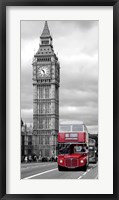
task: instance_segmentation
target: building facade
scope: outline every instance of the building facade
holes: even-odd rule
[[[21,127],[21,161],[23,162],[26,156],[28,157],[33,155],[33,149],[32,140],[33,134],[33,130],[32,126],[28,127],[27,127],[26,123],[24,126],[24,123]]]
[[[48,25],[46,20],[45,23],[43,31],[40,37],[40,41],[39,48],[37,52],[34,56],[33,63],[32,62],[33,68],[33,142],[33,151],[36,155],[44,157],[45,156],[49,157],[57,155],[56,154],[56,149],[57,137],[59,126],[59,93],[60,71],[60,66],[58,60],[58,58],[54,52],[52,42],[52,37],[49,30]]]

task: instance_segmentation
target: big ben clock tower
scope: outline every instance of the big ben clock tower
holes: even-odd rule
[[[47,21],[45,21],[45,23],[43,31],[40,37],[40,43],[39,48],[37,52],[34,56],[33,63],[32,62],[33,68],[33,152],[38,155],[43,156],[51,157],[52,155],[56,155],[56,145],[57,137],[59,126],[59,92],[60,72],[60,68],[57,56],[54,52],[52,43],[52,39],[48,26]]]

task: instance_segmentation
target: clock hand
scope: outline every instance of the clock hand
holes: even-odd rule
[[[42,68],[43,73],[45,73],[45,72]]]

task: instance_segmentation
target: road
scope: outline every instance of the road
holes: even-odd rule
[[[63,171],[59,172],[57,167],[57,163],[55,162],[45,162],[41,163],[27,163],[21,164],[21,179],[97,179],[98,177],[98,165],[96,164],[90,164],[86,172],[77,170],[78,171],[74,170]]]

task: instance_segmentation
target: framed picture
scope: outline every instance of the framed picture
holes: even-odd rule
[[[118,177],[118,131],[117,125],[118,121],[118,78],[119,26],[119,1],[110,0],[104,1],[99,0],[67,1],[12,1],[7,0],[6,2],[0,1],[1,44],[0,48],[1,58],[0,73],[1,87],[0,94],[1,98],[0,107],[1,120],[0,143],[0,183],[1,191],[0,195],[1,199],[10,199],[14,198],[18,199],[53,198],[57,199],[70,198],[72,199],[77,198],[81,199],[90,198],[102,199],[105,198],[118,199]]]

